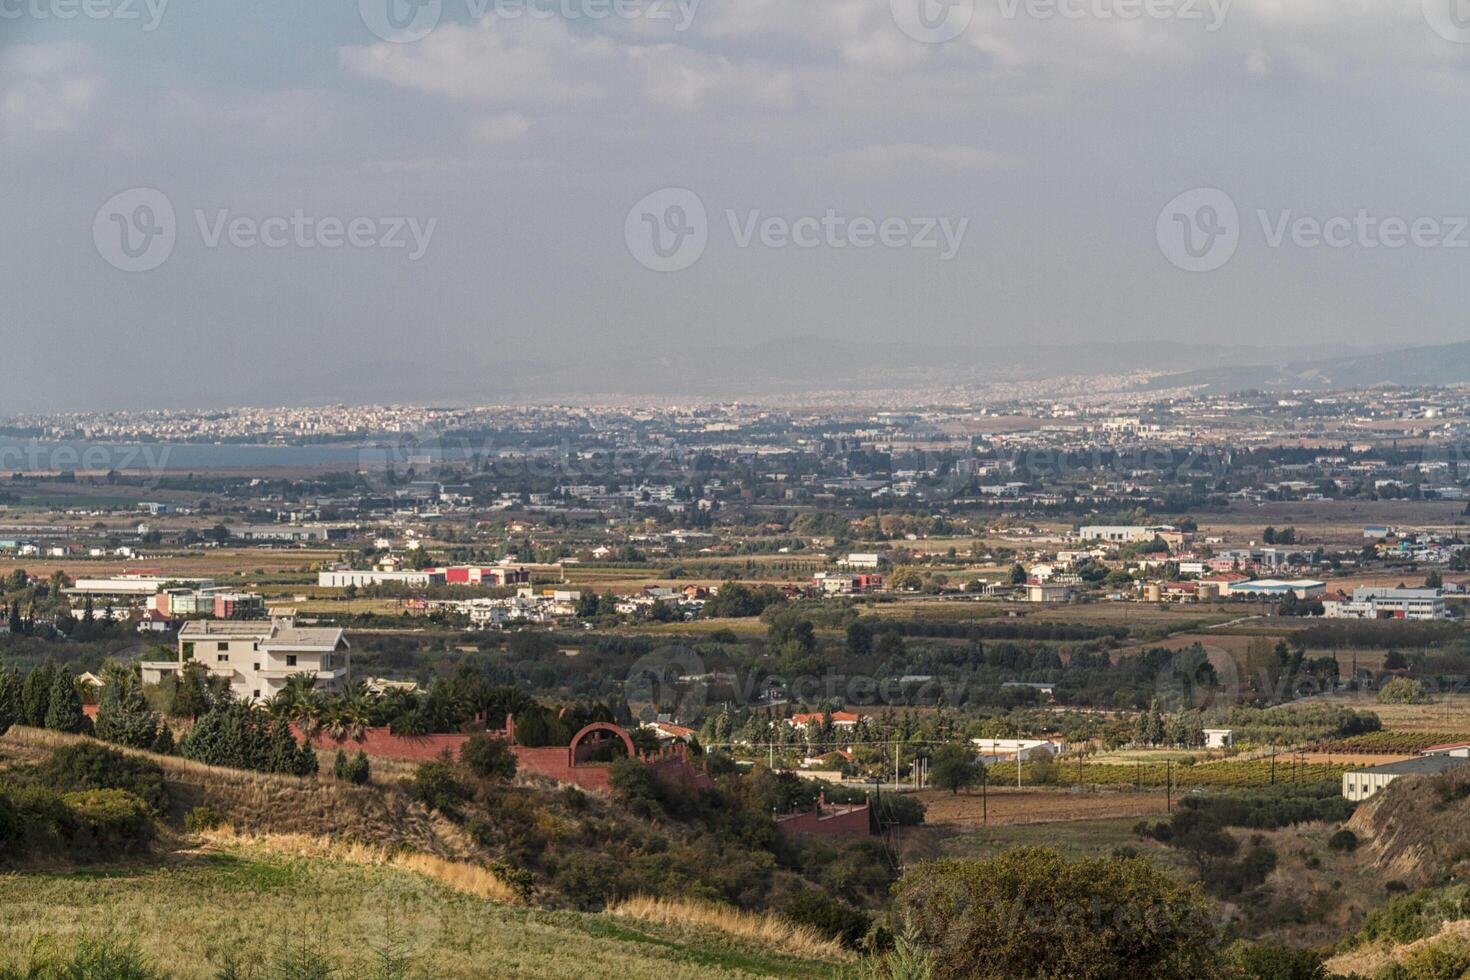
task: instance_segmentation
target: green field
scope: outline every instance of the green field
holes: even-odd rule
[[[103,870],[0,874],[0,966],[23,964],[35,943],[67,950],[80,937],[133,942],[155,967],[181,978],[215,977],[231,955],[248,970],[264,963],[274,975],[288,975],[279,961],[292,953],[320,953],[331,961],[334,977],[576,978],[617,976],[620,980],[762,976],[829,977],[834,965],[794,959],[705,929],[666,927],[612,916],[516,908],[465,895],[415,872],[314,858],[293,858],[248,848],[185,852],[163,862]],[[398,971],[384,971],[386,961],[396,963]]]

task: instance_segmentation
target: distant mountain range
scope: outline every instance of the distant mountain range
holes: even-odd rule
[[[1423,386],[1470,383],[1470,341],[1449,344],[1403,348],[1322,359],[1288,359],[1280,356],[1272,362],[1242,366],[1219,366],[1161,376],[1150,381],[1146,388],[1201,387],[1208,392],[1292,388],[1302,389],[1365,388],[1382,385]]]
[[[1037,381],[1070,376],[1124,375],[1140,372],[1165,372],[1179,376],[1241,371],[1252,378],[1265,364],[1306,363],[1342,351],[1341,345],[1322,344],[1282,348],[1155,342],[1098,342],[1068,345],[940,345],[917,343],[871,343],[795,337],[746,346],[692,347],[666,346],[600,350],[594,359],[567,358],[520,363],[494,380],[497,395],[532,398],[571,394],[701,396],[727,398],[753,398],[818,390],[888,390],[928,386],[966,386],[1008,381]]]
[[[557,345],[533,356],[504,351],[496,362],[481,366],[466,358],[448,365],[424,358],[344,360],[338,364],[282,363],[268,387],[238,378],[236,391],[223,382],[212,390],[220,404],[294,404],[308,391],[313,402],[447,404],[547,402],[565,399],[712,398],[725,400],[797,397],[806,393],[876,393],[1109,376],[1113,388],[1128,386],[1141,392],[1188,387],[1215,394],[1246,389],[1314,389],[1470,382],[1470,342],[1408,348],[1345,348],[1338,343],[1279,347],[1195,344],[1169,341],[1090,342],[1071,345],[876,343],[800,336],[745,345],[592,344],[580,349]],[[1127,381],[1138,374],[1153,374],[1147,381]]]

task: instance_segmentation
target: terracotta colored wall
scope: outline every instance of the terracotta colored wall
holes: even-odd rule
[[[463,734],[443,734],[424,736],[396,736],[386,728],[367,729],[362,741],[349,740],[339,743],[323,733],[313,739],[314,748],[330,751],[342,748],[350,752],[361,749],[369,756],[415,761],[433,761],[447,749],[457,758],[461,746],[471,737]],[[590,765],[571,766],[571,752],[567,746],[530,748],[513,744],[511,748],[521,769],[594,791],[606,791],[608,787],[608,770],[606,766]],[[689,787],[714,785],[708,776],[696,770],[687,760],[687,748],[681,744],[645,757],[645,761],[663,778]]]
[[[869,808],[866,804],[843,813],[831,814],[820,814],[817,810],[777,818],[777,828],[785,834],[813,834],[825,836],[845,835],[864,836],[871,834]]]

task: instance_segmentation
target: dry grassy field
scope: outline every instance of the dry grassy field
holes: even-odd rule
[[[1002,826],[1014,824],[1050,823],[1091,819],[1150,816],[1165,813],[1166,795],[1161,791],[1100,793],[990,787],[983,799],[979,792],[955,794],[937,790],[926,790],[916,795],[926,805],[925,826],[952,832],[970,830],[986,825]]]
[[[288,954],[317,953],[329,958],[343,977],[379,977],[390,959],[417,977],[623,978],[627,980],[665,980],[672,977],[830,976],[834,963],[784,955],[774,943],[728,935],[685,917],[684,924],[655,924],[635,917],[536,911],[512,907],[468,894],[412,870],[352,863],[327,857],[282,855],[256,845],[200,848],[159,862],[92,870],[13,873],[0,876],[0,966],[19,964],[35,945],[67,948],[80,936],[132,941],[150,959],[178,978],[214,978],[231,957],[242,966],[279,962]]]

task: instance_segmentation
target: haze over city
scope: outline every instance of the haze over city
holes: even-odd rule
[[[16,372],[0,401],[3,410],[289,403],[353,397],[361,386],[415,401],[659,388],[624,365],[674,350],[750,347],[791,338],[964,347],[981,363],[987,345],[1128,341],[1376,347],[1463,339],[1465,236],[1454,231],[1470,197],[1459,132],[1469,52],[1431,2],[1175,1],[1135,16],[1129,4],[904,3],[756,1],[605,6],[437,3],[407,11],[398,34],[375,4],[107,2],[70,17],[66,4],[29,0],[0,19],[0,189],[8,225],[0,249],[7,277],[0,313],[8,346],[37,347],[46,370]],[[1220,269],[1185,272],[1159,246],[1160,216],[1175,196],[1200,188],[1223,190],[1238,210],[1238,246]],[[639,201],[666,188],[692,191],[706,210],[707,243],[695,264],[656,273],[630,252],[625,226]],[[175,215],[170,257],[149,271],[122,271],[99,253],[93,226],[113,196],[140,187],[164,194]],[[1357,219],[1373,222],[1334,247],[1284,230],[1283,221]],[[904,222],[894,246],[845,247],[860,220]],[[1380,223],[1435,221],[1431,245],[1383,245]],[[360,246],[317,237],[320,223],[367,220]],[[789,226],[831,213],[842,225],[797,245]],[[926,221],[948,221],[955,246],[922,247]],[[272,219],[310,223],[270,244]],[[789,227],[774,238],[760,224],[773,216]],[[557,379],[568,362],[588,370]]]

